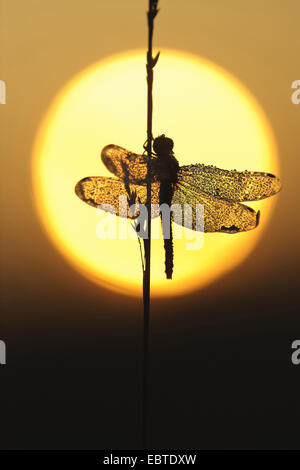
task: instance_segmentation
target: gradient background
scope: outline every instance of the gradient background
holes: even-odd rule
[[[0,0],[0,78],[7,83],[7,104],[0,107],[3,200],[1,237],[2,307],[0,337],[7,342],[7,365],[0,368],[0,398],[1,410],[0,445],[2,449],[135,449],[140,445],[142,300],[113,294],[92,284],[73,270],[58,253],[41,228],[32,200],[31,169],[32,146],[39,123],[54,97],[64,84],[85,67],[108,55],[146,46],[146,0],[96,0]],[[299,31],[300,4],[298,0],[226,0],[161,0],[155,33],[155,49],[167,47],[197,54],[220,65],[236,76],[256,97],[266,112],[277,138],[284,189],[280,195],[272,220],[255,250],[240,267],[202,291],[181,298],[153,301],[151,328],[151,448],[240,449],[299,449],[299,423],[300,367],[292,366],[290,358],[292,340],[300,338],[298,282],[299,262],[298,236],[300,225],[298,206],[300,137],[299,129],[300,107],[291,103],[291,82],[300,78]]]

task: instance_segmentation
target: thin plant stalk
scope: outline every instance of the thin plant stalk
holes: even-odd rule
[[[145,232],[148,235],[143,239],[145,260],[143,275],[143,299],[144,317],[143,352],[143,428],[142,432],[143,448],[147,449],[148,408],[149,386],[149,335],[150,313],[150,286],[151,272],[150,268],[151,254],[151,180],[150,176],[151,172],[150,168],[152,151],[152,142],[153,138],[152,133],[153,101],[152,91],[153,89],[153,69],[157,62],[160,53],[153,59],[152,52],[153,33],[154,25],[154,19],[158,12],[157,5],[159,0],[149,0],[149,9],[147,13],[148,23],[148,40],[147,63],[146,67],[147,73],[147,139],[146,152],[148,157],[147,200],[146,198],[147,218]]]

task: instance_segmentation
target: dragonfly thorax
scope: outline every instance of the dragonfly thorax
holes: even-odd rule
[[[178,179],[177,175],[179,170],[179,165],[177,160],[173,154],[173,148],[174,144],[173,140],[169,138],[164,135],[162,135],[154,139],[153,145],[153,149],[157,157],[158,158],[153,160],[153,170],[159,180],[175,184]]]

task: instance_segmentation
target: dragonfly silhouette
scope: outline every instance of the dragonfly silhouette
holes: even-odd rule
[[[148,156],[134,153],[115,145],[108,145],[101,151],[101,157],[104,164],[117,178],[95,176],[83,178],[76,184],[75,191],[78,197],[88,204],[123,217],[136,218],[139,213],[139,207],[146,204],[147,192],[147,181],[151,180],[151,217],[156,217],[163,214],[158,207],[164,204],[184,210],[184,205],[188,204],[191,209],[191,216],[188,227],[196,230],[203,226],[198,223],[198,214],[197,207],[202,204],[204,209],[204,232],[217,232],[233,234],[250,230],[257,228],[260,213],[240,202],[258,200],[269,197],[280,191],[281,183],[277,177],[269,173],[231,170],[225,170],[202,164],[195,164],[180,166],[173,153],[173,140],[162,135],[153,140],[153,152],[150,162],[150,173],[147,166]],[[165,253],[165,269],[167,278],[172,278],[173,266],[173,242],[171,217],[168,222],[162,224]],[[184,219],[175,216],[172,221],[185,225]],[[131,205],[135,204],[135,210],[130,212]],[[121,205],[119,197],[123,196]]]

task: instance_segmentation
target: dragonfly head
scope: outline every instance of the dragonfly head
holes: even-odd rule
[[[173,154],[173,149],[174,143],[172,139],[167,137],[163,134],[154,139],[153,146],[153,148],[155,152],[158,156],[161,156]]]

